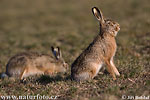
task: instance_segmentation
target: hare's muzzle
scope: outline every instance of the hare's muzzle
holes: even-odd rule
[[[67,63],[64,63],[63,65],[65,68],[67,70],[69,66]]]
[[[118,31],[120,30],[120,25],[118,24],[115,30]]]

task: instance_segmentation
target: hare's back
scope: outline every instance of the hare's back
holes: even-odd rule
[[[12,57],[11,57],[6,66],[6,74],[10,76],[16,76],[20,75],[24,68],[27,67],[30,69],[36,69],[38,67],[47,67],[44,65],[48,65],[52,63],[49,63],[53,61],[53,58],[50,56],[45,54],[41,54],[36,52],[22,52],[24,53],[20,53]]]
[[[53,60],[53,59],[50,55],[42,54],[35,52],[22,52],[24,53],[20,53],[10,58],[10,60],[8,62],[7,67],[22,67],[20,66],[24,67],[22,66],[28,66],[28,64],[39,63],[37,62],[41,63],[39,62],[45,62],[43,63]]]
[[[6,66],[6,74],[10,76],[16,76],[20,74],[21,74],[21,73],[26,65],[27,65],[28,61],[31,57],[32,54],[31,53],[23,52],[25,53],[21,53],[17,54],[9,59],[9,60]]]

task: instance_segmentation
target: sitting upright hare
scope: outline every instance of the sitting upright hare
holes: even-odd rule
[[[112,76],[115,81],[116,77],[115,74],[119,76],[120,76],[120,74],[115,66],[113,62],[113,58],[115,54],[117,46],[116,43],[115,38],[117,34],[120,29],[120,25],[116,22],[113,21],[109,19],[105,19],[103,16],[101,11],[99,11],[99,9],[93,6],[92,11],[94,15],[97,19],[99,21],[100,27],[100,32],[90,45],[83,51],[80,55],[73,63],[71,67],[71,75],[72,79],[76,80],[77,81],[87,80],[92,79],[97,75],[100,69],[104,63],[107,65],[107,69],[108,71]]]
[[[51,75],[58,72],[65,72],[68,66],[67,62],[66,64],[63,58],[62,57],[61,52],[58,46],[57,48],[51,47],[53,54],[55,57],[55,58],[49,55],[36,53],[37,52],[26,52],[18,54],[14,56],[9,60],[7,65],[6,66],[6,73],[1,76],[5,77],[4,76],[14,77],[22,79],[25,77],[27,77],[31,75],[40,74],[44,74]]]

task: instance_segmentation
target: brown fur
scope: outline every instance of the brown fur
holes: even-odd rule
[[[99,21],[100,23],[100,32],[93,41],[80,55],[73,63],[71,69],[71,75],[73,79],[79,81],[84,80],[88,80],[94,78],[98,72],[100,68],[99,66],[105,63],[106,65],[107,63],[107,68],[108,72],[112,75],[114,80],[116,79],[115,73],[116,75],[120,75],[113,62],[113,57],[115,54],[117,46],[116,43],[115,38],[116,34],[119,30],[119,24],[115,22],[111,21],[113,20],[104,19],[102,13],[98,10],[99,9],[95,7],[92,9],[95,16]]]
[[[62,55],[57,55],[60,54],[60,51],[57,50],[57,51],[53,49],[52,51],[55,57],[53,57],[50,55],[37,53],[35,52],[26,52],[18,54],[12,57],[8,62],[6,66],[6,74],[10,77],[17,77],[21,79],[24,79],[22,78],[27,77],[31,75],[40,74],[46,74],[51,75],[58,72],[65,72],[67,68],[68,65],[65,62],[61,56]],[[55,49],[57,49],[56,47]]]

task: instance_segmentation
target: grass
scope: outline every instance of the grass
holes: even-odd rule
[[[74,100],[78,99],[83,100],[120,100],[123,95],[136,96],[136,95],[140,96],[143,95],[148,96],[150,93],[150,37],[150,29],[149,31],[150,23],[150,11],[149,0],[128,0],[124,1],[110,0],[106,1],[102,0],[86,1],[88,0],[77,1],[71,0],[63,1],[57,0],[53,1],[47,0],[38,0],[34,1],[21,0],[23,1],[18,0],[8,1],[2,0],[0,4],[0,23],[1,21],[0,28],[0,72],[5,72],[5,67],[10,57],[19,52],[28,51],[34,51],[46,53],[50,53],[50,45],[60,46],[63,52],[63,57],[70,65],[76,58],[88,45],[98,33],[98,24],[91,12],[91,8],[94,6],[100,7],[102,11],[106,17],[111,18],[121,24],[121,29],[116,38],[118,46],[117,52],[115,58],[115,63],[119,70],[122,75],[115,80],[117,81],[113,81],[111,76],[106,72],[104,68],[101,70],[102,74],[97,75],[92,81],[84,82],[80,82],[80,83],[69,80],[70,71],[63,75],[61,74],[55,77],[41,76],[37,76],[29,77],[24,81],[9,79],[4,80],[0,79],[0,96],[17,95],[15,96],[26,95],[32,95],[34,96],[38,94],[42,95],[51,96],[59,96],[59,99],[70,100],[70,99]]]

